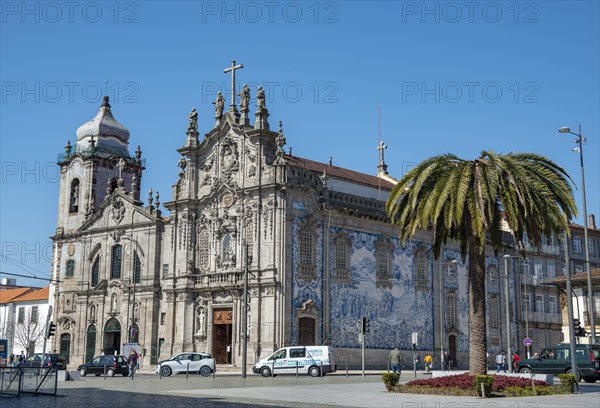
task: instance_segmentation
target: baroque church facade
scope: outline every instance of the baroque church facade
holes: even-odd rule
[[[413,332],[418,334],[418,349],[439,353],[441,344],[458,364],[467,364],[469,344],[466,269],[455,246],[444,248],[442,260],[433,260],[429,232],[422,232],[401,246],[396,228],[389,224],[383,207],[395,180],[388,175],[381,144],[377,177],[285,153],[286,140],[280,121],[277,131],[271,130],[263,89],[257,90],[253,125],[250,119],[250,91],[245,85],[239,94],[240,110],[235,103],[235,90],[227,112],[220,92],[216,100],[215,126],[200,138],[196,110],[189,114],[187,131],[178,150],[181,156],[169,200],[162,204],[169,214],[161,210],[160,194],[151,192],[142,200],[140,188],[145,163],[139,146],[132,155],[129,151],[129,131],[114,118],[107,96],[95,118],[79,127],[75,147],[68,143],[58,160],[61,172],[57,228],[53,237],[52,277],[60,283],[51,285],[51,302],[58,327],[53,346],[72,364],[87,361],[100,353],[124,353],[123,343],[140,343],[143,365],[153,364],[180,351],[208,351],[221,364],[241,365],[244,333],[247,328],[248,364],[286,345],[332,344],[338,351],[338,360],[357,366],[361,355],[356,321],[366,316],[370,321],[370,333],[365,337],[368,361],[384,365],[390,347],[412,350]],[[490,255],[489,267],[499,269],[501,259]],[[244,299],[244,277],[247,281],[247,308]],[[518,313],[516,302],[511,304],[513,317]],[[511,284],[511,298],[516,299],[515,285]],[[516,324],[510,330],[516,342]],[[500,338],[502,323],[495,334]]]

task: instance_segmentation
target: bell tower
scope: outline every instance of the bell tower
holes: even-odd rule
[[[104,96],[100,109],[94,118],[77,129],[77,140],[74,147],[68,140],[64,152],[58,156],[58,164],[60,168],[60,180],[57,234],[67,234],[76,231],[98,208],[105,198],[117,189],[131,195],[135,201],[139,201],[141,179],[144,168],[139,145],[133,157],[128,152],[130,131],[117,121],[112,114],[108,96]]]

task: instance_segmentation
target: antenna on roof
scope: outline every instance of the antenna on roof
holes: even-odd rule
[[[381,161],[381,153],[380,151],[379,158],[379,162],[377,167],[378,179],[378,199],[381,200],[381,179],[379,176]],[[380,106],[378,106],[378,151],[382,145],[381,141],[380,122]]]

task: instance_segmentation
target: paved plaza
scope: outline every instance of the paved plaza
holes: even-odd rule
[[[5,408],[19,407],[28,408],[54,407],[58,408],[93,407],[147,407],[151,406],[170,407],[192,406],[197,407],[284,407],[311,408],[334,407],[364,407],[383,408],[387,407],[418,408],[531,408],[600,407],[600,384],[581,384],[581,395],[548,396],[525,398],[504,398],[486,399],[467,397],[452,397],[388,393],[380,379],[380,371],[369,371],[364,378],[358,371],[351,371],[348,376],[341,372],[321,378],[278,376],[274,378],[265,378],[249,373],[246,379],[241,378],[241,374],[235,370],[222,372],[213,377],[204,378],[196,374],[186,378],[186,374],[161,378],[149,372],[140,373],[133,380],[121,376],[110,378],[90,376],[73,381],[59,382],[58,396],[42,396],[34,398],[28,395],[17,398],[0,397],[0,407]],[[405,382],[414,378],[413,373],[404,371],[400,381]],[[418,377],[426,376],[419,372]]]

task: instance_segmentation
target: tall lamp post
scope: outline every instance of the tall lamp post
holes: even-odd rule
[[[506,334],[507,354],[507,358],[509,369],[509,373],[513,367],[513,362],[511,345],[510,314],[509,291],[509,277],[508,260],[511,258],[516,258],[519,256],[513,256],[506,253],[503,257],[504,261],[505,277],[505,297],[506,321],[507,327]]]
[[[445,261],[447,262],[442,261],[443,258],[440,258],[440,299],[439,297],[440,305],[440,356],[441,370],[444,371],[444,341],[445,337],[444,322],[444,272],[449,265],[453,265],[457,264],[457,260]]]
[[[591,330],[591,343],[596,345],[596,339],[595,316],[593,296],[591,268],[589,253],[588,226],[586,200],[584,167],[582,145],[586,139],[582,134],[581,125],[579,125],[579,133],[572,132],[570,128],[566,127],[561,127],[559,130],[560,133],[566,133],[574,135],[578,138],[573,141],[579,146],[573,149],[575,151],[579,151],[580,159],[581,177],[582,193],[583,207],[584,237],[587,281],[588,291],[588,320]]]

